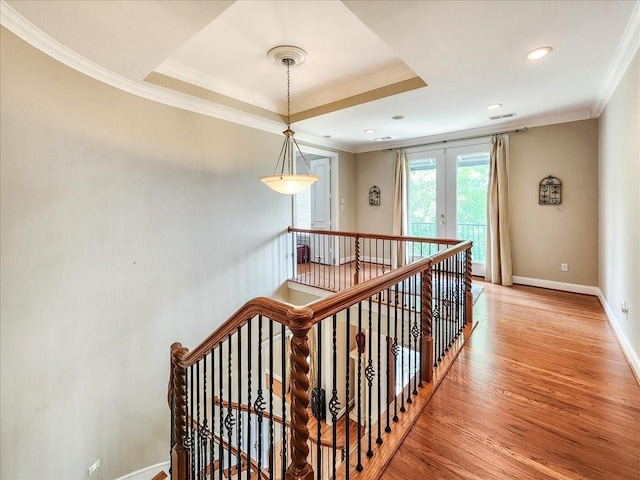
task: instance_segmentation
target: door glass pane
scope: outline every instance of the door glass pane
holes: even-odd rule
[[[465,240],[473,240],[472,258],[474,262],[484,263],[486,258],[486,223],[487,213],[486,209],[489,167],[489,155],[487,151],[470,154],[459,155],[457,161],[457,238]]]
[[[433,238],[437,237],[436,227],[437,215],[437,162],[435,158],[426,158],[411,161],[410,171],[409,200],[409,235],[412,236]]]

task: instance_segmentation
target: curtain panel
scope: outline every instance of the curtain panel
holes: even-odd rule
[[[487,247],[485,279],[492,283],[508,286],[512,285],[512,266],[508,193],[508,179],[506,138],[501,135],[493,137],[491,141],[489,181],[487,204]]]

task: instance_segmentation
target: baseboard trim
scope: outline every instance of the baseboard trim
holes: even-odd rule
[[[640,358],[637,353],[633,348],[625,333],[618,322],[613,310],[607,301],[602,292],[598,287],[598,298],[603,307],[606,316],[627,361],[630,366],[632,371],[636,377],[636,381],[640,384]]]
[[[517,276],[513,276],[513,283],[550,289],[590,295],[594,296],[598,296],[599,288],[595,286],[576,284],[540,279]]]
[[[161,471],[168,473],[170,466],[170,461],[166,461],[160,463],[143,468],[120,477],[115,480],[133,480],[137,479],[150,478]]]

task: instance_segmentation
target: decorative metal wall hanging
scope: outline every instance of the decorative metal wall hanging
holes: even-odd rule
[[[374,206],[380,206],[381,202],[380,197],[380,188],[374,185],[370,188],[369,193],[369,205]]]
[[[562,192],[562,182],[556,177],[550,175],[542,179],[539,184],[539,205],[557,205],[561,204]]]

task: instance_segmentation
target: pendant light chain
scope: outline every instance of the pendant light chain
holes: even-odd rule
[[[290,129],[290,67],[291,59],[287,59],[286,61],[287,67],[287,128]]]
[[[290,108],[291,110],[290,92],[291,88],[290,67],[302,62],[306,53],[297,47],[287,46],[280,46],[270,50],[267,56],[280,65],[287,65],[287,107],[286,122],[287,128],[283,133],[285,137],[283,145],[277,160],[273,175],[260,177],[261,181],[275,191],[284,194],[295,194],[307,188],[317,181],[319,177],[312,174],[309,163],[306,159],[294,137],[294,133],[291,128]],[[298,152],[309,174],[295,174],[296,151]]]

